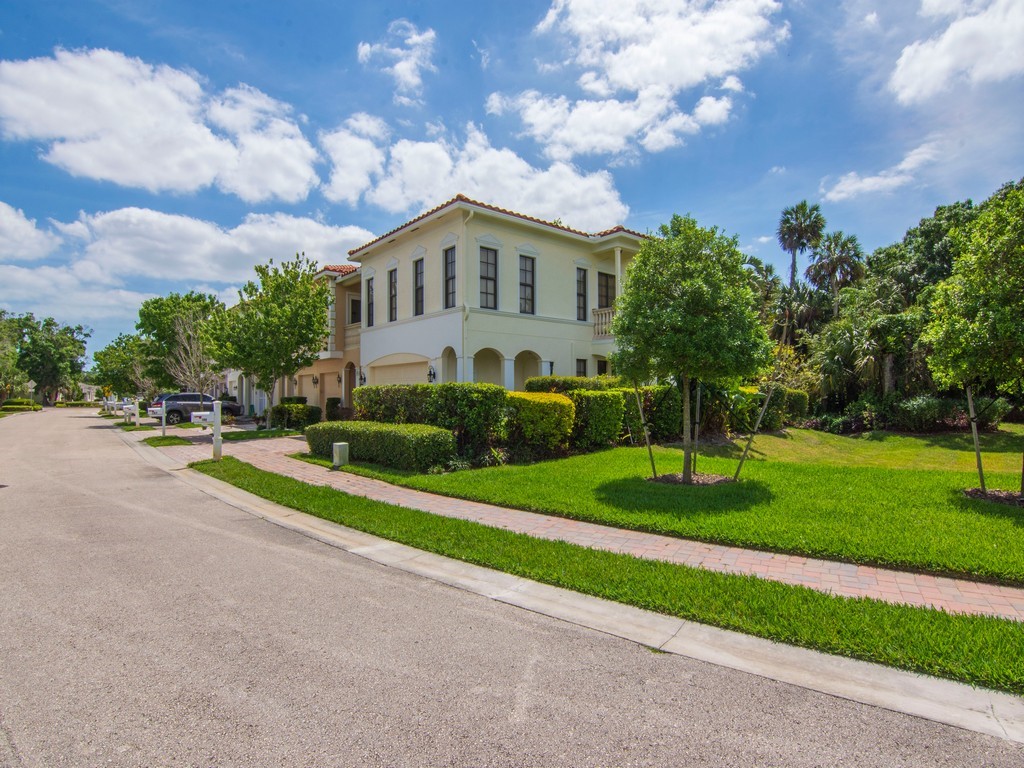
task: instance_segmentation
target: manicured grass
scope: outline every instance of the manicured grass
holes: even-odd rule
[[[170,427],[180,429],[203,429],[204,425],[198,423],[186,422],[182,422],[176,425],[167,425]]]
[[[596,453],[524,466],[506,466],[437,475],[421,475],[375,466],[352,464],[346,470],[405,486],[451,496],[615,526],[698,540],[847,561],[1024,584],[1024,513],[1018,508],[966,498],[961,490],[978,484],[972,472],[856,467],[814,462],[752,461],[745,466],[739,483],[696,487],[652,483],[645,449],[618,448]],[[660,447],[655,450],[659,474],[681,470],[681,451]],[[733,475],[736,459],[701,456],[700,471]],[[988,472],[990,488],[1018,489],[1019,474]]]
[[[139,425],[129,424],[121,427],[123,431],[127,432],[140,431],[151,431],[157,429],[150,425]]]
[[[165,436],[156,436],[145,438],[142,442],[152,447],[178,446],[183,445],[191,445],[191,442],[179,436],[173,435],[167,435]]]
[[[239,441],[301,435],[303,433],[295,430],[275,429],[267,430],[252,430],[225,432],[222,433],[222,439],[226,441]]]
[[[368,500],[261,471],[228,457],[219,462],[207,461],[192,464],[195,469],[277,503],[369,533],[443,555],[569,589],[662,613],[797,645],[1024,695],[1024,633],[1020,624],[986,617],[954,616],[933,610],[890,605],[879,601],[833,597],[807,589],[746,577],[722,574],[589,549],[565,543],[540,540],[462,520],[451,519]]]

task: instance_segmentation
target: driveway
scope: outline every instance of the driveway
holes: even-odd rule
[[[183,765],[427,766],[752,765],[814,766],[1022,765],[1023,746],[667,654],[496,602],[359,558],[247,514],[146,463],[91,411],[51,409],[0,419],[0,508],[0,766]]]

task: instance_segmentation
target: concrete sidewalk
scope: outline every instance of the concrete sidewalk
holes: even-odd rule
[[[185,468],[188,462],[211,457],[209,442],[154,450],[140,443],[145,433],[118,433],[146,459],[210,495],[268,521],[381,564],[419,575],[457,588],[658,649],[844,698],[1024,744],[1024,699],[857,660],[833,656],[670,617],[565,590],[413,549],[283,507]],[[432,506],[454,500],[414,492],[287,458],[305,448],[302,438],[280,438],[224,444],[224,452],[252,465],[312,483],[332,486],[351,493],[421,508],[439,514],[452,513]],[[475,513],[511,515],[506,521],[515,521],[520,514],[543,519],[539,526],[555,527],[561,523],[585,531],[596,526],[479,505]]]
[[[547,539],[725,573],[754,576],[845,597],[865,597],[897,604],[932,607],[952,613],[986,615],[1024,622],[1024,589],[1020,588],[732,547],[628,530],[446,497],[393,485],[345,472],[340,472],[288,458],[288,454],[306,451],[305,439],[294,437],[224,443],[224,455],[230,455],[259,468],[315,485],[328,486],[344,492],[434,514],[475,521],[485,525]],[[159,449],[165,456],[182,465],[212,456],[209,441]]]

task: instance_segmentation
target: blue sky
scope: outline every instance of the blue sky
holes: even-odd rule
[[[781,209],[802,199],[820,203],[830,228],[857,235],[867,251],[894,241],[939,204],[986,197],[1004,182],[1024,177],[1024,4],[1019,0],[793,0],[525,0],[515,3],[306,0],[302,2],[7,1],[0,6],[0,307],[92,327],[91,352],[133,328],[139,304],[149,297],[194,289],[217,293],[230,304],[256,264],[302,252],[324,264],[344,263],[347,250],[458,194],[594,232],[619,224],[646,232],[680,212],[737,236],[742,248],[783,268],[786,258],[773,237]]]

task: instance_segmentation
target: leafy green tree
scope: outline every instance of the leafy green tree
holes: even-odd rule
[[[818,204],[810,205],[804,199],[796,205],[783,209],[777,231],[778,241],[783,250],[791,255],[791,264],[789,288],[795,291],[797,280],[797,256],[807,250],[815,248],[820,241],[826,222]]]
[[[806,271],[806,278],[815,288],[828,292],[833,300],[833,317],[839,314],[839,295],[840,289],[862,279],[865,273],[863,252],[856,236],[837,231],[824,235],[812,252],[811,263]]]
[[[990,384],[1003,391],[1020,393],[1024,388],[1024,186],[1003,189],[983,204],[981,212],[971,224],[954,234],[959,253],[954,263],[951,277],[938,286],[931,303],[932,316],[923,336],[933,347],[928,362],[936,381],[944,386]],[[1023,470],[1021,491],[1024,495],[1024,474]]]
[[[317,358],[328,332],[328,309],[331,287],[327,281],[314,279],[319,267],[302,254],[276,268],[272,262],[254,267],[260,284],[250,281],[241,289],[239,304],[217,314],[211,326],[216,358],[221,365],[240,370],[272,396],[277,380],[291,377],[300,369],[312,364]]]
[[[92,334],[81,325],[71,326],[60,324],[50,317],[38,322],[31,313],[22,318],[22,334],[19,347],[18,367],[32,380],[36,381],[36,392],[42,394],[45,400],[53,402],[60,391],[69,390],[76,385],[83,371],[87,339]]]
[[[660,226],[658,236],[646,238],[630,265],[612,324],[618,348],[613,360],[617,371],[636,382],[653,378],[676,380],[683,394],[684,482],[692,483],[692,424],[690,401],[691,382],[699,380],[718,383],[758,373],[770,360],[771,344],[755,310],[755,297],[749,286],[736,238],[723,235],[716,227],[702,229],[693,218],[675,215],[669,224]]]
[[[27,374],[18,367],[18,354],[22,325],[22,318],[9,314],[5,309],[0,308],[0,403],[25,386],[28,380]]]
[[[136,327],[145,344],[145,373],[161,389],[169,389],[184,385],[169,371],[169,365],[175,356],[175,351],[183,342],[188,344],[191,340],[181,338],[181,319],[185,318],[189,326],[202,326],[224,307],[223,303],[213,295],[191,291],[185,294],[172,293],[165,297],[156,297],[143,302],[139,310],[139,317]]]
[[[137,334],[121,334],[105,347],[93,354],[94,365],[91,375],[97,385],[107,388],[112,392],[124,395],[140,393],[148,395],[153,393],[148,391],[147,382],[144,377],[143,371],[147,348],[144,340]]]

